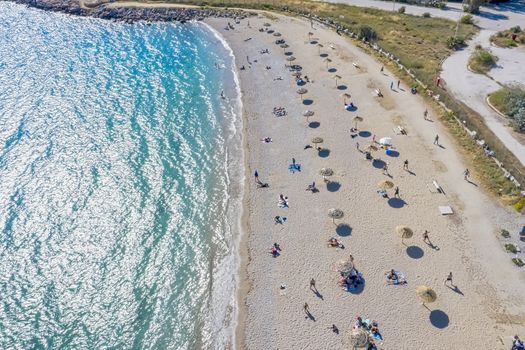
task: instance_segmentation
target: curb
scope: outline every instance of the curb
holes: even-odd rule
[[[490,103],[489,98],[490,95],[486,97],[486,102],[491,109],[493,110],[502,117],[506,118],[507,119],[512,119],[511,117],[505,114],[500,111],[494,106]]]

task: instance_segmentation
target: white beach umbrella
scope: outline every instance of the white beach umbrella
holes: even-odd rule
[[[383,145],[387,145],[391,146],[392,144],[392,138],[388,137],[384,137],[379,140],[379,143]]]

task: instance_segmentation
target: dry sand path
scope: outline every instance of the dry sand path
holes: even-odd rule
[[[397,82],[390,72],[380,73],[380,65],[345,39],[328,30],[315,27],[314,37],[325,46],[321,49],[307,42],[308,24],[298,20],[278,16],[273,20],[251,18],[240,23],[235,30],[224,30],[226,20],[214,19],[207,20],[225,37],[236,54],[237,66],[247,68],[239,71],[244,104],[247,175],[246,197],[249,263],[247,269],[251,289],[246,298],[246,323],[241,333],[247,349],[348,349],[350,328],[356,315],[363,315],[378,321],[384,338],[383,349],[423,349],[462,348],[505,349],[512,334],[524,332],[523,273],[511,265],[510,256],[503,252],[494,230],[500,226],[516,233],[521,219],[511,212],[494,205],[480,188],[463,180],[464,166],[454,143],[438,123],[423,120],[424,100],[403,90],[389,91],[390,82]],[[385,200],[376,193],[376,184],[388,177],[356,150],[356,141],[364,146],[370,143],[373,135],[393,137],[398,157],[376,154],[388,163],[393,182],[400,187],[402,200]],[[258,30],[266,20],[289,42],[289,48],[312,82],[305,86],[312,104],[305,107],[296,93],[297,87],[285,65],[284,50],[273,44],[277,37]],[[353,254],[358,269],[363,272],[366,283],[363,290],[351,294],[337,286],[338,276],[332,270],[333,262]],[[439,299],[426,309],[416,300],[414,289],[422,284],[434,287]],[[404,272],[408,280],[408,286],[389,286],[385,284],[384,272],[391,268]],[[393,231],[399,223],[412,227],[417,234],[403,245]],[[319,53],[329,55],[345,89],[335,87],[334,73],[329,73]],[[319,168],[327,166],[335,169],[334,184],[327,188],[318,174]],[[324,157],[311,149],[303,149],[313,136],[324,137]],[[336,227],[327,216],[328,208],[340,207],[346,214]],[[355,112],[344,111],[341,95],[349,92],[358,108]],[[360,136],[352,139],[350,131],[355,114],[363,117]],[[341,239],[347,249],[339,250],[326,247],[326,241],[331,235]],[[256,189],[252,174],[257,169],[262,180],[270,183],[269,189]],[[449,217],[439,215],[437,205],[451,205],[457,214]],[[440,249],[433,249],[421,241],[422,230],[429,230],[432,241]],[[286,170],[293,156],[302,167],[301,173],[291,174]],[[450,270],[459,289],[454,291],[442,284]],[[275,241],[283,248],[281,257],[272,258],[268,250]],[[428,187],[436,179],[446,191],[446,195],[432,193]],[[277,206],[280,193],[289,197],[290,208],[282,209]],[[274,106],[286,107],[288,116],[276,117],[271,113]],[[309,280],[314,277],[322,298],[309,291]],[[302,308],[304,302],[308,302],[315,321],[306,318]],[[316,195],[304,190],[313,180],[321,190]],[[275,225],[273,219],[277,214],[289,218],[284,225]],[[396,135],[392,129],[398,125],[404,126],[409,135]],[[301,114],[307,108],[317,113],[307,121]],[[409,159],[412,175],[402,169],[404,159]],[[381,99],[373,95],[374,88],[380,88],[386,96]],[[341,331],[337,336],[327,328],[335,323]],[[440,135],[441,148],[431,144],[436,134]],[[267,145],[259,140],[270,136],[274,141]],[[260,49],[270,49],[270,54],[261,54]],[[358,62],[360,69],[354,67],[351,62]]]

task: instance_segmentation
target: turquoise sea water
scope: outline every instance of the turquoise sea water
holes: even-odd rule
[[[242,175],[237,94],[229,52],[212,32],[202,25],[142,24],[131,25],[43,12],[8,3],[0,4],[0,349],[171,349],[222,348],[230,337],[234,321],[236,276],[235,239],[238,234],[240,183]],[[219,98],[223,89],[227,99]]]

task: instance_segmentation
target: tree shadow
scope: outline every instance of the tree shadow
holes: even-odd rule
[[[386,164],[383,160],[379,159],[373,159],[372,164],[376,169],[383,169]]]
[[[371,136],[371,132],[367,131],[361,131],[357,134],[361,137],[366,138]]]
[[[320,123],[318,122],[311,122],[307,125],[311,128],[315,128],[314,129],[319,127],[320,125]]]
[[[327,53],[324,53],[320,54],[320,57],[325,58],[329,56]]]
[[[342,91],[343,90],[347,90],[348,87],[345,85],[339,85],[338,84],[337,89]]]
[[[440,310],[435,310],[431,311],[430,316],[429,316],[431,324],[435,327],[441,329],[443,329],[449,326],[450,321],[448,316],[444,311]]]
[[[424,252],[420,247],[416,246],[409,246],[406,248],[406,252],[409,257],[413,259],[419,259],[423,257],[424,256]]]
[[[398,209],[403,207],[408,204],[403,200],[404,199],[393,197],[395,198],[392,198],[388,199],[388,203],[390,207]]]
[[[312,105],[314,101],[311,99],[305,99],[304,101],[303,99],[303,104],[306,105]]]
[[[342,185],[338,182],[335,182],[332,181],[328,182],[326,187],[329,192],[335,192],[339,190],[341,186]]]
[[[330,150],[325,148],[324,148],[322,149],[318,152],[318,155],[323,158],[327,158],[330,154]]]
[[[336,232],[339,236],[344,237],[350,236],[352,233],[352,229],[350,225],[346,224],[338,224],[336,228]]]
[[[333,73],[337,72],[337,69],[335,68],[329,68],[328,71],[329,73]]]
[[[395,157],[393,158],[399,157],[399,155],[400,155],[398,151],[393,150],[389,149],[391,150],[388,150],[385,154],[391,157]]]

